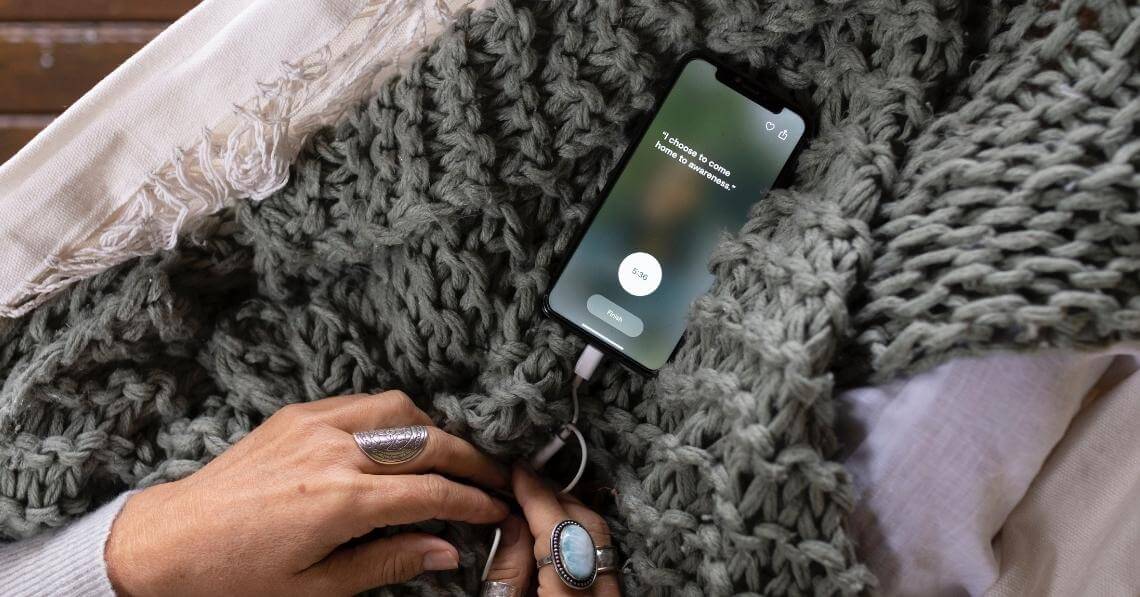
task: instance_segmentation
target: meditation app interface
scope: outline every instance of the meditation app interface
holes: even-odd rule
[[[707,266],[712,253],[725,233],[736,233],[745,222],[750,208],[769,191],[804,131],[804,121],[788,108],[776,115],[716,79],[716,67],[700,59],[688,62],[549,294],[549,308],[647,368],[657,370],[667,361],[683,334],[690,304],[709,289],[714,279]]]

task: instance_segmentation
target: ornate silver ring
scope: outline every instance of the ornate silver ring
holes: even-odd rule
[[[427,427],[422,425],[399,427],[359,432],[352,434],[358,446],[367,457],[378,463],[387,465],[404,463],[413,459],[423,452],[426,447],[429,435]]]
[[[576,521],[564,520],[557,524],[551,532],[550,545],[550,555],[537,560],[537,568],[552,564],[563,583],[572,588],[585,589],[591,587],[598,574],[612,571],[618,569],[616,551],[613,546],[598,547],[585,527]]]

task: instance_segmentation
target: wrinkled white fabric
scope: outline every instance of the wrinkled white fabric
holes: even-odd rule
[[[1088,394],[1123,348],[1095,354],[1055,351],[1026,354],[996,354],[983,358],[955,360],[919,375],[879,387],[852,390],[840,396],[846,419],[842,435],[851,452],[845,462],[855,481],[858,501],[850,523],[862,556],[879,579],[885,595],[981,595],[999,578],[1000,566],[991,543],[1046,461]]]
[[[1088,405],[1077,416],[1020,503],[1007,520],[994,546],[1000,562],[999,579],[987,594],[991,597],[1098,595],[1125,596],[1140,595],[1140,566],[1136,565],[1140,548],[1140,368],[1140,351],[1118,357]]]
[[[0,192],[5,208],[0,210],[0,300],[10,305],[26,280],[37,275],[61,249],[93,234],[176,149],[196,142],[204,126],[212,126],[232,114],[234,105],[258,95],[257,81],[279,77],[282,59],[297,59],[327,43],[359,10],[363,0],[297,3],[297,18],[278,18],[281,9],[272,3],[211,0],[187,14],[91,90],[0,169]],[[249,40],[233,34],[235,29],[259,32]]]
[[[374,80],[390,71],[393,62],[428,42],[467,0],[205,0],[103,80],[0,169],[0,318],[24,314],[55,290],[126,259],[173,246],[181,230],[240,197],[262,198],[285,183],[287,171],[306,134],[335,120],[365,93]]]

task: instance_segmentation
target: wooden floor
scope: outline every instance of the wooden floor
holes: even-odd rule
[[[0,163],[4,162],[61,112],[176,19],[201,0],[0,0]]]

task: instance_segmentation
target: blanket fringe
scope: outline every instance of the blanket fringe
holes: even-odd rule
[[[333,41],[298,61],[282,63],[282,74],[274,81],[259,84],[259,93],[234,109],[232,116],[204,130],[199,140],[188,148],[175,148],[170,159],[150,174],[135,192],[88,237],[65,246],[45,258],[37,273],[0,308],[0,317],[18,317],[24,315],[73,282],[90,277],[126,260],[175,247],[180,235],[192,229],[193,224],[242,198],[263,199],[286,184],[290,165],[307,137],[319,128],[335,122],[370,93],[381,80],[405,63],[406,59],[452,21],[460,10],[475,3],[469,0],[369,0],[360,12]]]

